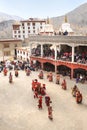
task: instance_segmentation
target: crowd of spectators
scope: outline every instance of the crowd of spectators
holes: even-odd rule
[[[75,62],[85,64],[87,64],[87,52],[81,52],[83,53],[78,52],[80,53],[75,53]]]
[[[57,49],[57,58],[56,56],[57,60],[70,61],[71,63],[72,59],[72,52],[67,50],[63,50],[63,49],[59,52]],[[79,52],[75,52],[74,55],[74,62],[80,63],[83,64],[87,64],[87,52],[86,51],[82,52],[79,50]],[[54,60],[55,56],[55,50],[50,48],[51,47],[47,47],[49,48],[43,49],[43,57],[53,58]],[[32,55],[37,56],[41,56],[41,49],[39,45],[37,48],[33,48],[32,51]]]

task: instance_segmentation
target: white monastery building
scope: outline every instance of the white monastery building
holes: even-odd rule
[[[34,35],[39,34],[39,30],[43,28],[43,27],[46,23],[46,20],[43,20],[35,18],[29,18],[28,20],[24,20],[19,22],[14,23],[13,26],[13,38],[18,39],[23,39],[28,38],[29,35]]]
[[[21,21],[19,22],[14,23],[13,26],[13,38],[16,39],[25,39],[29,38],[29,36],[33,35],[37,35],[50,36],[54,36],[54,32],[55,32],[52,23],[51,25],[48,17],[47,20],[43,20],[34,18],[29,18],[31,19]],[[27,48],[22,47],[24,48],[20,47],[22,48],[17,48],[17,58],[20,59],[25,60],[29,59],[30,55],[30,49],[26,47]],[[67,17],[65,15],[65,23],[62,24],[59,30],[61,33],[62,34],[67,31],[68,32],[68,36],[69,35],[73,34],[73,30],[71,29],[70,25],[67,21]]]
[[[25,60],[29,60],[30,54],[30,48],[28,47],[19,47],[21,48],[17,48],[17,59]]]

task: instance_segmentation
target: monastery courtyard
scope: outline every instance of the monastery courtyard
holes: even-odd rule
[[[83,95],[83,99],[82,104],[77,104],[74,97],[73,97],[71,93],[71,89],[75,84],[75,80],[71,80],[67,77],[66,76],[67,84],[67,90],[62,90],[60,85],[55,84],[55,80],[54,79],[54,83],[49,82],[46,77],[47,76],[46,72],[43,80],[38,79],[38,76],[39,72],[32,71],[30,76],[26,76],[25,71],[20,70],[19,72],[19,76],[17,79],[14,75],[14,71],[12,69],[13,78],[13,82],[11,85],[9,82],[9,71],[7,76],[4,76],[3,73],[0,73],[0,130],[87,130],[87,83],[85,84],[78,83],[77,85],[78,87],[81,91]],[[43,96],[43,109],[41,110],[39,110],[37,106],[38,104],[38,99],[34,99],[33,94],[33,90],[32,92],[31,85],[32,79],[36,79],[37,78],[39,82],[47,84],[46,85],[46,93],[51,97],[53,110],[53,121],[52,121],[48,119],[48,115],[47,106],[45,105],[45,101]],[[63,78],[61,75],[61,82]]]

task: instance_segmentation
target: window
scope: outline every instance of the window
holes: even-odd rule
[[[22,23],[22,26],[24,26],[24,23]]]
[[[23,28],[24,29],[25,29],[24,25]]]
[[[4,44],[4,48],[9,48],[9,44]]]
[[[30,23],[27,23],[28,26],[30,26]]]
[[[25,31],[22,32],[25,33]]]
[[[28,57],[28,52],[27,55]]]
[[[33,26],[35,26],[35,23],[32,23]]]
[[[18,35],[19,38],[22,36]]]
[[[25,52],[22,53],[25,55]]]
[[[40,29],[42,29],[42,26],[40,26]]]
[[[15,25],[17,26],[13,26],[13,30],[19,30],[20,26],[19,28],[19,25]]]
[[[30,29],[30,27],[27,28]]]
[[[14,35],[15,38],[17,38],[17,35]]]
[[[15,44],[15,47],[17,47],[17,44]]]
[[[20,33],[20,31],[17,32]]]
[[[30,30],[27,32],[30,33]]]
[[[9,56],[10,55],[10,51],[4,51],[4,56]]]

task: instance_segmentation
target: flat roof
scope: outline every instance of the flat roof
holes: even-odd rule
[[[82,44],[86,44],[87,46],[87,36],[63,36],[59,35],[53,36],[44,36],[39,35],[35,36],[29,36],[29,42],[44,42],[48,43],[46,42],[53,43],[71,43]]]
[[[21,42],[23,40],[19,39],[0,39],[0,42]]]
[[[44,19],[34,18],[30,18],[26,20],[22,20],[19,22],[46,22],[46,20]]]

